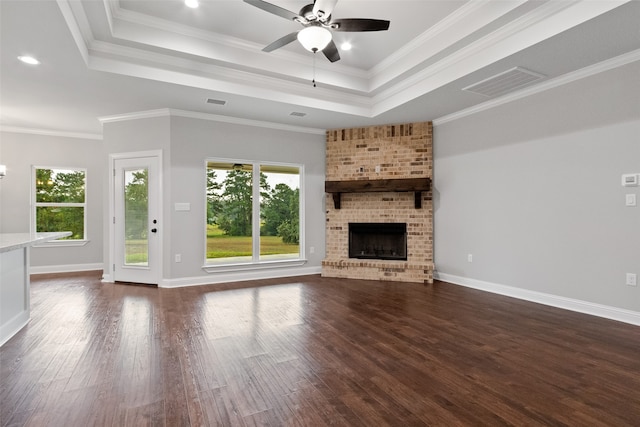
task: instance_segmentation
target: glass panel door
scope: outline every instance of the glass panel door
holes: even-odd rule
[[[114,236],[113,243],[114,251],[113,276],[116,281],[139,283],[158,284],[161,270],[161,246],[162,242],[161,233],[162,228],[159,222],[160,206],[160,193],[159,157],[140,157],[138,158],[117,158],[114,162]]]
[[[124,170],[124,226],[125,230],[124,243],[124,257],[123,264],[129,266],[143,266],[148,267],[149,248],[148,233],[148,217],[149,213],[148,206],[148,168],[135,168],[137,169]]]

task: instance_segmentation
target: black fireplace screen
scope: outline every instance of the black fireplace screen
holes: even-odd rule
[[[406,223],[349,223],[349,258],[370,259],[397,260],[407,260],[407,230]]]

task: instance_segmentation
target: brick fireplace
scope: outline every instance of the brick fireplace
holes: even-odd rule
[[[432,122],[415,123],[327,131],[326,196],[327,219],[326,228],[326,257],[322,264],[322,276],[409,282],[433,283],[433,214],[431,180],[433,176]],[[392,229],[402,230],[406,239],[406,253],[396,257],[397,249],[391,249],[385,239]],[[371,233],[373,237],[364,237],[363,249],[349,249],[354,240],[353,225]]]

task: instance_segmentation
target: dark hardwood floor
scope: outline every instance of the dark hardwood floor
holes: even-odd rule
[[[429,285],[319,278],[315,276],[174,289],[100,283],[97,273],[33,277],[32,284],[32,321],[0,349],[0,425],[5,426],[192,426],[207,425],[240,426],[339,425],[348,426],[419,425],[452,426],[505,425],[640,426],[640,327],[547,307],[439,282]]]

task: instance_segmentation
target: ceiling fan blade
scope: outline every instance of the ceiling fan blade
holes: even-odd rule
[[[264,1],[260,0],[244,0],[244,2],[252,5],[258,8],[270,13],[284,18],[290,20],[305,20],[297,14],[288,10]]]
[[[370,19],[355,18],[337,19],[331,21],[333,31],[353,32],[372,31],[384,31],[389,29],[390,21],[386,20]]]
[[[314,0],[313,13],[316,17],[322,21],[325,21],[331,14],[338,0]]]
[[[330,62],[335,62],[341,59],[337,48],[337,47],[332,39],[328,45],[324,48],[322,52],[327,58]]]
[[[296,40],[298,32],[293,32],[275,41],[269,45],[262,49],[262,51],[266,52],[270,52],[277,49],[282,47]]]

